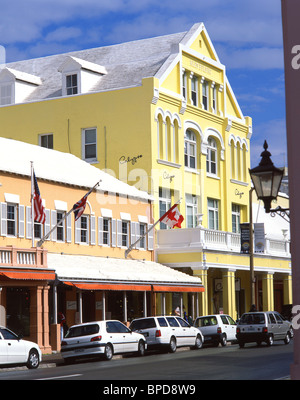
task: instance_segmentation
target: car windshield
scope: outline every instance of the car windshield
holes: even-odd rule
[[[100,329],[98,324],[93,324],[89,325],[76,326],[69,328],[69,329],[65,337],[66,338],[72,338],[76,337],[92,335],[98,333]]]
[[[260,324],[265,324],[265,315],[262,313],[255,313],[251,314],[243,314],[239,322],[240,325],[244,325],[253,324],[251,325]]]
[[[155,328],[156,326],[154,318],[147,318],[145,319],[135,320],[131,322],[130,329],[134,331],[135,330],[146,329],[151,328]]]
[[[198,327],[203,327],[217,325],[217,318],[214,316],[207,316],[209,317],[198,318],[195,322],[195,326]]]

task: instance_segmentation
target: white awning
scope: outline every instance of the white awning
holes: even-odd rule
[[[58,280],[75,286],[82,289],[99,290],[140,290],[144,290],[178,292],[198,292],[205,291],[200,278],[191,276],[155,262],[139,260],[134,260],[99,257],[48,253],[48,267],[55,270]]]

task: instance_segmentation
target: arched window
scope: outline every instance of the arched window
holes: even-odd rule
[[[196,137],[193,131],[189,130],[186,130],[185,135],[185,166],[189,168],[195,169],[197,168],[196,164],[197,146]]]
[[[217,155],[217,144],[214,138],[210,137],[208,138],[207,155],[207,173],[211,174],[212,175],[217,175],[217,164],[218,160]]]

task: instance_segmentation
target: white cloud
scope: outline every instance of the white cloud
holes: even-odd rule
[[[76,27],[61,27],[51,32],[45,36],[45,41],[48,42],[62,42],[71,39],[79,38],[82,33],[81,29],[80,29]]]

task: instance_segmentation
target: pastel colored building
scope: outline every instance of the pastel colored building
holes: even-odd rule
[[[206,291],[196,295],[186,295],[181,301],[190,315],[224,311],[235,317],[250,307],[249,256],[240,254],[240,223],[249,222],[250,158],[250,141],[252,134],[252,118],[243,114],[226,73],[226,66],[221,62],[203,22],[184,32],[109,46],[5,64],[0,73],[0,136],[15,139],[72,154],[126,183],[148,193],[153,200],[153,223],[175,202],[180,201],[179,208],[184,217],[183,230],[169,231],[162,223],[156,239],[155,261],[202,278]],[[275,253],[266,248],[263,256],[257,256],[257,303],[264,308],[280,307],[291,302],[290,254],[288,248],[288,238],[282,236],[279,242],[271,245],[279,248]],[[163,304],[172,304],[171,294],[162,299]]]
[[[190,293],[196,294],[204,290],[201,280],[155,262],[153,253],[154,243],[153,230],[139,241],[125,259],[125,250],[146,232],[152,221],[152,198],[146,193],[118,180],[72,155],[9,139],[0,138],[0,324],[37,342],[44,353],[59,349],[60,341],[58,313],[63,313],[69,326],[75,323],[106,319],[118,319],[127,323],[134,317],[157,314],[179,306],[183,294]],[[34,222],[34,238],[32,238],[31,197],[31,161],[33,165],[45,211],[46,219],[44,224]],[[89,194],[84,212],[79,219],[75,220],[73,207],[98,181],[100,185]],[[173,304],[165,305],[165,293],[176,295]]]

